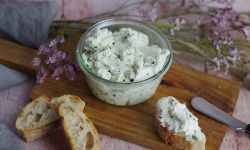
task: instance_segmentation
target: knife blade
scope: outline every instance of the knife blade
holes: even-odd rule
[[[242,130],[246,132],[246,133],[250,135],[250,124],[247,124],[237,119],[226,113],[220,109],[216,107],[204,99],[200,97],[194,97],[191,102],[192,107],[196,110],[216,120],[233,128],[237,130]]]

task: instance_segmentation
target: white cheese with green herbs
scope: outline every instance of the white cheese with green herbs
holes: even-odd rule
[[[85,47],[86,52],[82,55],[84,62],[94,73],[103,78],[109,80],[117,82],[134,82],[144,80],[151,77],[159,72],[162,68],[166,61],[167,57],[171,52],[167,49],[163,49],[155,45],[150,45],[148,36],[141,32],[134,30],[130,28],[122,28],[118,31],[112,32],[105,28],[103,29],[96,29],[85,41]]]
[[[173,97],[169,96],[170,97],[161,98],[158,102],[156,108],[157,106],[157,112],[156,116],[159,121],[160,121],[162,126],[166,127],[176,133],[181,133],[187,140],[191,140],[193,138],[198,140],[199,141],[205,138],[205,137],[204,133],[202,133],[200,128],[198,125],[198,120],[186,107],[186,105],[181,103]]]

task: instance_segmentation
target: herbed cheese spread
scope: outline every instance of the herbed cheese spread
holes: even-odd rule
[[[173,97],[169,96],[170,97],[161,98],[158,102],[156,108],[157,106],[157,112],[156,116],[159,121],[160,121],[162,126],[166,127],[174,132],[179,133],[183,135],[185,139],[189,140],[196,139],[199,141],[205,138],[205,137],[204,133],[202,133],[200,128],[198,125],[198,119],[187,109],[185,104],[182,104],[177,100]]]
[[[167,49],[162,49],[156,45],[149,45],[149,39],[147,35],[141,32],[139,32],[130,28],[122,28],[118,31],[112,32],[106,28],[102,29],[97,28],[85,41],[85,46],[84,48],[86,51],[82,56],[85,64],[96,74],[101,77],[108,80],[118,82],[132,82],[141,81],[151,77],[157,73],[161,70],[166,61],[167,57],[171,52]]]

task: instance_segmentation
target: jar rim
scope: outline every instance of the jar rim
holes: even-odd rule
[[[172,61],[173,57],[172,48],[170,43],[168,39],[160,30],[153,26],[145,22],[131,19],[109,19],[98,22],[85,31],[84,33],[80,38],[77,45],[76,55],[77,61],[80,67],[85,74],[90,78],[98,80],[98,82],[100,82],[111,85],[116,85],[120,86],[129,85],[137,85],[144,84],[153,80],[157,78],[170,68]],[[81,44],[84,40],[88,33],[92,31],[96,28],[98,27],[102,28],[111,26],[115,26],[116,25],[129,25],[140,26],[151,30],[152,31],[165,42],[166,46],[170,52],[169,56],[161,70],[159,72],[148,78],[140,81],[132,82],[120,82],[108,80],[101,77],[97,75],[84,63],[82,55],[83,45]],[[107,24],[105,27],[105,23]],[[99,27],[102,26],[103,24],[103,27]]]

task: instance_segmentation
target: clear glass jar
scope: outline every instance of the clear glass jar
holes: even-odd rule
[[[161,31],[149,24],[139,21],[127,19],[108,19],[110,20],[105,20],[98,23],[89,28],[81,37],[78,43],[77,48],[76,55],[78,63],[84,73],[89,87],[92,92],[95,96],[101,100],[111,104],[122,106],[126,106],[138,104],[145,101],[151,97],[155,92],[161,80],[164,75],[168,70],[172,62],[173,55],[172,52],[172,48],[167,38]],[[88,37],[92,35],[96,28],[107,28],[113,32],[118,30],[121,28],[130,28],[148,35],[149,39],[149,45],[157,45],[163,49],[170,49],[170,54],[166,60],[165,64],[164,64],[162,69],[156,74],[151,77],[141,81],[128,83],[116,82],[104,79],[93,73],[89,67],[85,64],[81,55],[85,52],[84,47],[84,42]]]

